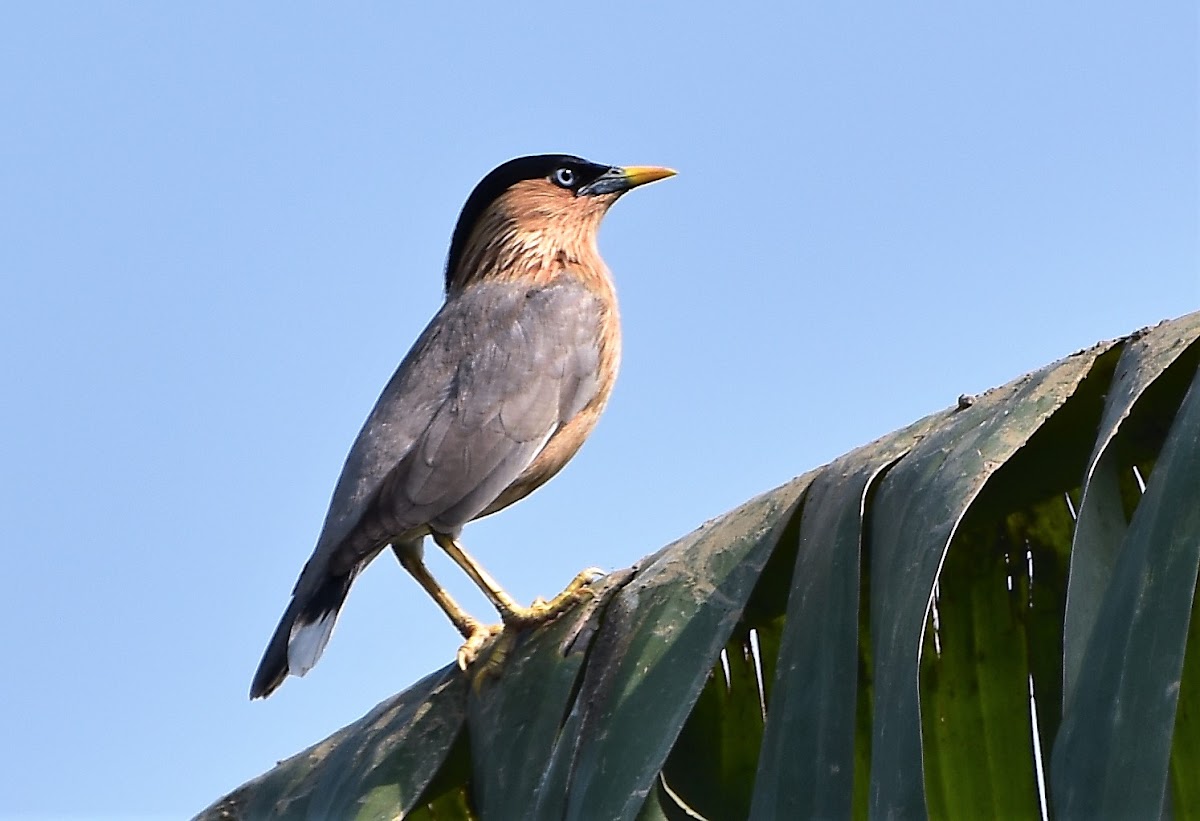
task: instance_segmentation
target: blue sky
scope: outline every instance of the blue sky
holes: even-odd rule
[[[0,354],[6,387],[0,409],[6,627],[0,634],[5,684],[0,702],[0,817],[184,817],[454,658],[457,634],[393,560],[379,560],[358,580],[322,663],[263,703],[246,700],[249,680],[317,533],[346,451],[382,386],[439,303],[443,260],[458,210],[477,179],[512,155],[561,150],[612,164],[670,164],[680,176],[625,197],[607,218],[600,241],[619,288],[625,332],[624,367],[608,411],[586,448],[555,481],[519,505],[467,529],[464,543],[521,600],[554,593],[583,566],[622,567],[755,494],[912,420],[1093,343],[1200,307],[1197,8],[1186,1],[1151,4],[612,4],[581,14],[556,4],[492,4],[479,8],[254,4],[53,3],[10,5],[0,15]],[[436,556],[433,567],[473,611],[488,612],[464,580]]]

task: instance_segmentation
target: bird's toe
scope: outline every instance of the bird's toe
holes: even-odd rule
[[[515,608],[501,612],[502,622],[519,627],[533,626],[552,621],[570,609],[578,602],[592,595],[591,586],[605,574],[599,568],[590,568],[577,574],[562,592],[549,601],[539,597],[527,608]]]
[[[597,567],[591,567],[579,572],[568,585],[564,592],[577,592],[589,587],[601,579],[606,575],[604,571]]]
[[[457,652],[457,663],[460,669],[464,671],[475,662],[481,652],[493,642],[503,629],[503,625],[498,624],[490,625],[478,624]]]

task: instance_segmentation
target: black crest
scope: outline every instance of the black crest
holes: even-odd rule
[[[454,231],[446,266],[446,283],[448,288],[453,273],[459,264],[462,252],[474,225],[487,208],[508,189],[519,181],[544,178],[556,180],[556,173],[564,169],[569,172],[569,181],[557,181],[563,187],[575,190],[593,181],[608,170],[608,166],[599,165],[576,156],[559,154],[546,154],[515,158],[502,164],[490,172],[477,184],[464,205]]]

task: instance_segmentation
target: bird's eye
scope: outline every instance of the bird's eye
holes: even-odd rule
[[[576,176],[573,170],[569,168],[564,167],[557,169],[554,173],[554,181],[559,185],[565,188],[571,187],[575,182]]]

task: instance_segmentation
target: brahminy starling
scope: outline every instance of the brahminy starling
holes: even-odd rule
[[[560,471],[591,433],[611,393],[620,360],[620,328],[613,282],[597,248],[597,227],[612,204],[629,189],[675,174],[660,167],[612,167],[565,155],[539,155],[510,160],[486,175],[469,196],[454,229],[445,270],[445,301],[388,382],[349,452],[315,548],[294,588],[291,601],[265,652],[249,693],[253,699],[270,695],[289,674],[304,675],[320,658],[355,576],[387,547],[448,616],[465,640],[456,657],[464,670],[501,630],[541,623],[557,617],[585,593],[597,570],[581,572],[558,597],[519,606],[459,544],[464,525],[521,500]],[[467,614],[432,576],[423,561],[423,541],[429,535],[477,584],[498,611],[502,625],[489,626]]]

